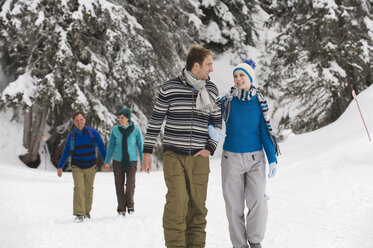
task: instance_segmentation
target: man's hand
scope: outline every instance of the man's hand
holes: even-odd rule
[[[201,150],[194,155],[194,157],[196,157],[200,155],[205,157],[209,157],[211,154],[212,153],[208,150],[206,149],[202,149],[204,150]]]
[[[57,173],[58,177],[61,177],[63,172],[62,168],[58,168]]]
[[[150,173],[151,169],[152,160],[151,155],[150,153],[144,153],[144,156],[142,162],[142,167],[140,168],[140,172],[145,171],[146,173]]]
[[[104,164],[102,167],[103,170],[105,171],[109,171],[110,167],[110,164]]]

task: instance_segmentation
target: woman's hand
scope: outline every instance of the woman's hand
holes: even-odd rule
[[[109,171],[110,167],[110,164],[104,164],[102,167],[103,170],[105,171]]]

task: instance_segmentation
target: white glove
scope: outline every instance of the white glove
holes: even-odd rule
[[[208,125],[208,131],[210,138],[217,142],[219,142],[221,138],[226,136],[223,132],[217,129],[213,126],[212,125]]]
[[[268,178],[271,178],[275,176],[277,171],[277,163],[275,162],[273,162],[269,164],[269,169]]]

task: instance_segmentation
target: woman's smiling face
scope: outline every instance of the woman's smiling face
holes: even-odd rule
[[[234,82],[237,88],[242,90],[246,90],[246,91],[250,90],[251,84],[250,78],[248,76],[244,71],[237,69],[234,73]]]
[[[118,122],[119,120],[120,125],[124,126],[128,126],[129,122],[128,117],[127,119],[124,115],[120,114],[118,117]]]

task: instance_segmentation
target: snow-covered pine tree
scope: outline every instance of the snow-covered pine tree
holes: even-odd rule
[[[3,67],[7,73],[18,75],[18,79],[8,86],[4,91],[2,99],[8,107],[24,111],[24,128],[23,145],[28,149],[28,153],[20,156],[21,160],[31,167],[36,167],[39,163],[39,153],[40,141],[43,134],[46,123],[49,110],[53,103],[59,100],[59,95],[54,87],[54,80],[51,74],[54,61],[53,51],[57,50],[58,42],[58,38],[51,23],[43,23],[44,15],[48,11],[35,12],[34,5],[30,5],[23,2],[14,2],[9,6],[13,7],[13,11],[8,13],[5,19],[1,19],[1,37],[2,43],[1,50],[3,61]]]
[[[74,111],[84,111],[87,115],[87,123],[99,129],[105,138],[115,121],[117,111],[126,105],[134,110],[134,120],[140,122],[146,119],[143,109],[149,106],[140,104],[153,102],[154,92],[149,90],[152,86],[148,81],[159,79],[156,69],[148,64],[148,57],[155,57],[151,45],[142,35],[142,26],[122,7],[103,0],[87,1],[81,4],[76,0],[65,1],[51,0],[40,1],[12,1],[8,6],[6,18],[1,18],[1,41],[2,64],[7,73],[16,73],[18,78],[5,89],[2,95],[3,104],[25,112],[25,146],[30,151],[22,158],[25,163],[36,165],[41,136],[45,133],[45,122],[49,125],[51,135],[48,142],[53,162],[57,165],[62,149],[64,139],[71,125],[71,116]]]
[[[200,37],[203,42],[211,49],[220,53],[231,49],[233,54],[237,55],[231,62],[234,64],[238,63],[247,58],[247,46],[255,46],[255,42],[258,38],[258,34],[256,31],[255,23],[253,19],[253,14],[258,13],[259,5],[256,0],[222,0],[220,1],[201,1],[200,10],[201,8],[203,14],[201,18],[203,25],[201,28]]]
[[[296,133],[317,129],[337,119],[343,112],[348,105],[352,98],[349,84],[353,84],[357,91],[361,91],[373,83],[373,30],[373,9],[371,1],[359,0],[324,1],[314,0],[294,0],[292,1],[274,1],[270,7],[273,14],[272,25],[278,24],[280,34],[266,49],[262,63],[264,65],[262,73],[266,91],[276,100],[275,115],[280,121],[279,125],[280,129],[291,129]]]

